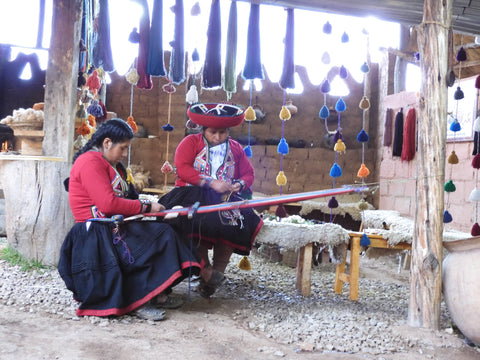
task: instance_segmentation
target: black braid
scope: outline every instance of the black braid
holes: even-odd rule
[[[101,147],[105,138],[110,138],[114,144],[126,141],[132,139],[134,135],[132,128],[123,120],[119,118],[116,118],[103,122],[98,128],[87,143],[75,154],[73,158],[73,162],[82,154],[90,150],[94,147]]]

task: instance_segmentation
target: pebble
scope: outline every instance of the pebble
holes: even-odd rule
[[[312,268],[312,294],[308,298],[297,294],[295,288],[296,270],[279,263],[270,262],[253,253],[249,258],[253,269],[245,272],[237,267],[240,256],[234,255],[226,271],[227,279],[224,286],[214,295],[216,301],[235,299],[241,301],[240,310],[231,311],[230,318],[251,331],[259,331],[265,336],[279,343],[288,344],[302,351],[356,353],[360,351],[388,358],[387,354],[403,352],[410,348],[422,349],[432,345],[421,338],[405,338],[396,328],[404,326],[408,315],[409,293],[409,283],[388,282],[367,278],[360,278],[359,301],[351,302],[346,289],[343,294],[335,294],[333,290],[335,275],[335,264],[322,264]],[[28,312],[44,312],[73,321],[87,321],[97,326],[106,327],[115,323],[127,324],[142,320],[129,316],[117,318],[77,317],[75,313],[77,305],[55,268],[24,273],[19,266],[12,266],[4,261],[0,261],[0,303]],[[452,333],[449,316],[443,302],[441,308],[441,326],[444,336]],[[286,355],[275,349],[274,354],[280,358]],[[204,328],[197,328],[200,333],[204,332]],[[205,312],[205,318],[211,316]],[[395,265],[392,270],[397,271]]]

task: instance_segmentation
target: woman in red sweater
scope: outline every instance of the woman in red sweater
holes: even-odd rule
[[[189,135],[180,142],[175,153],[175,168],[177,177],[174,189],[159,200],[167,209],[177,205],[190,206],[196,202],[205,205],[215,204],[226,201],[239,201],[251,196],[251,189],[254,179],[254,170],[241,145],[229,137],[229,128],[241,124],[244,118],[244,109],[233,104],[194,104],[188,110],[189,119],[203,128],[201,133]],[[263,223],[261,219],[253,209],[222,211],[223,212],[198,215],[190,222],[183,217],[171,221],[171,223],[183,237],[193,239],[202,259],[206,263],[197,291],[205,298],[210,297],[225,279],[224,272],[233,252],[248,256],[255,238]],[[208,250],[213,248],[213,261],[210,267]]]
[[[155,212],[165,209],[161,204],[139,199],[133,185],[126,182],[126,171],[121,162],[127,156],[129,147],[133,137],[133,131],[127,123],[120,119],[112,119],[102,124],[83,148],[75,155],[69,178],[66,183],[70,205],[76,223],[66,237],[62,246],[58,270],[68,289],[72,291],[75,298],[80,304],[76,314],[99,316],[122,315],[135,310],[135,314],[144,319],[161,320],[166,316],[163,308],[174,308],[180,306],[183,302],[180,298],[168,297],[172,287],[190,275],[200,273],[202,266],[200,260],[168,224],[154,221],[133,221],[123,222],[122,218],[142,213]]]

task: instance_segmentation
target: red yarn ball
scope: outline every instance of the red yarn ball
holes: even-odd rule
[[[471,235],[474,236],[479,236],[480,234],[480,225],[477,223],[475,223],[472,228],[471,231]]]

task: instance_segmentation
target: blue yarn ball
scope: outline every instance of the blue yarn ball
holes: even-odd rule
[[[170,132],[174,130],[174,127],[170,124],[166,124],[168,125],[163,125],[162,128],[163,131]]]
[[[281,154],[285,155],[289,153],[289,148],[288,144],[285,139],[286,138],[282,138],[279,143],[277,147],[277,152]]]
[[[325,94],[330,92],[331,88],[330,84],[328,80],[326,80],[322,83],[321,88],[321,92]]]
[[[328,207],[332,209],[335,208],[337,208],[339,206],[338,202],[334,196],[332,196],[332,197],[329,201],[328,203]]]
[[[363,233],[360,241],[360,245],[363,246],[368,246],[372,243],[371,242],[368,236],[364,233]]]
[[[343,99],[341,98],[340,97],[335,106],[336,111],[341,112],[345,111],[346,109],[346,105]]]
[[[325,105],[323,105],[319,112],[319,117],[322,119],[327,119],[330,115],[330,113],[328,107]]]
[[[457,132],[461,130],[461,126],[459,122],[458,121],[454,121],[450,126],[450,131],[455,132]]]
[[[340,177],[342,175],[342,171],[340,166],[336,163],[335,162],[330,170],[330,177],[337,178],[335,177]]]
[[[370,69],[367,63],[368,62],[364,62],[360,69],[363,73],[368,73]]]
[[[248,158],[251,158],[253,156],[251,146],[249,145],[245,147],[244,150],[245,153]]]
[[[192,53],[192,61],[196,62],[200,60],[199,53],[197,49],[196,47]]]
[[[323,28],[323,32],[326,34],[331,34],[332,30],[332,26],[328,21],[324,24]]]
[[[365,130],[363,129],[362,129],[357,136],[357,141],[360,142],[367,142],[369,141],[369,137]]]
[[[445,210],[443,216],[443,222],[445,223],[449,223],[453,221],[453,219],[451,215],[448,211],[449,210]]]
[[[99,104],[98,100],[92,100],[90,105],[87,108],[87,112],[92,115],[96,117],[100,117],[104,115],[103,112],[102,108]]]

